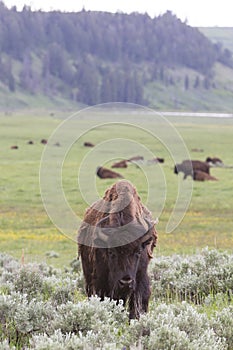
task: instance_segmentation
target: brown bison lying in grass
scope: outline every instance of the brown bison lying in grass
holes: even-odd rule
[[[111,167],[114,168],[127,168],[128,164],[127,166],[127,160],[123,160],[118,162],[117,162],[112,165]]]
[[[184,179],[185,179],[190,175],[193,179],[193,171],[198,170],[199,170],[205,173],[209,174],[210,165],[206,162],[201,161],[197,160],[185,160],[180,164],[176,164],[174,168],[174,173],[177,174],[180,172],[183,172],[184,174]]]
[[[193,180],[198,181],[218,181],[218,179],[204,172],[198,170],[194,170],[193,175]]]
[[[95,145],[93,143],[89,142],[84,142],[83,146],[84,145],[86,147],[94,147]]]
[[[111,178],[122,178],[124,177],[120,174],[109,169],[102,167],[98,167],[96,173],[97,176],[102,179]]]
[[[86,292],[89,297],[92,295],[98,295],[102,300],[106,297],[119,301],[123,300],[124,305],[128,304],[129,314],[129,318],[139,318],[140,313],[147,312],[150,295],[150,291],[149,278],[147,272],[148,265],[152,257],[152,253],[157,241],[157,233],[154,227],[155,223],[150,212],[142,203],[134,187],[127,180],[121,180],[106,191],[104,197],[88,208],[85,214],[84,219],[79,231],[78,240],[79,254],[81,257],[86,286]]]
[[[148,160],[147,163],[148,165],[160,163],[164,163],[164,158],[155,157],[155,158]]]
[[[135,157],[131,157],[131,158],[127,160],[130,162],[139,161],[144,160],[144,157],[142,156],[133,156]]]

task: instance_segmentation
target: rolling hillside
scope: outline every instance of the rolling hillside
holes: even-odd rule
[[[170,12],[154,18],[137,13],[130,14],[84,11],[72,13],[32,11],[30,7],[25,6],[21,12],[14,8],[9,9],[0,1],[0,109],[8,112],[20,108],[77,108],[77,106],[93,105],[109,102],[127,102],[145,105],[160,110],[181,110],[233,112],[233,65],[232,52],[224,44],[231,37],[228,29],[222,44],[198,29],[187,25]]]

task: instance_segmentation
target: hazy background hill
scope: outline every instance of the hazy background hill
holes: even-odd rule
[[[232,54],[233,52],[233,28],[231,27],[202,27],[198,29],[212,41],[217,44],[219,44],[223,47],[230,50]]]
[[[170,12],[155,18],[136,13],[131,14],[82,11],[77,13],[47,12],[39,11],[33,12],[26,5],[20,13],[15,8],[9,9],[0,1],[0,107],[6,110],[23,107],[49,107],[58,106],[93,105],[101,103],[118,101],[142,104],[161,110],[226,111],[233,112],[233,65],[231,40],[232,32],[224,28],[218,31],[213,28],[193,28],[182,22]]]

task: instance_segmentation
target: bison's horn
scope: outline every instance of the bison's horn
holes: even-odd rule
[[[157,225],[159,223],[159,219],[157,217],[154,221],[153,219],[154,225]]]
[[[156,220],[151,220],[146,217],[144,219],[146,222],[148,226],[148,232],[155,224],[156,222],[157,224]]]

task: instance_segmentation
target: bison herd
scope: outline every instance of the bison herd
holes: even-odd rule
[[[195,181],[215,181],[219,180],[215,177],[210,175],[210,167],[225,167],[224,163],[218,158],[213,158],[207,157],[206,161],[196,160],[185,160],[178,164],[178,163],[174,165],[174,173],[176,174],[183,173],[183,179],[185,179],[189,176]],[[137,156],[129,159],[116,162],[112,164],[111,168],[127,168],[129,163],[133,163],[137,165],[137,166],[142,165],[147,165],[160,163],[164,163],[164,159],[158,157],[145,161],[142,156]],[[96,174],[99,178],[104,179],[124,178],[121,174],[110,169],[103,167],[97,167]]]
[[[40,140],[40,143],[46,145],[47,143],[47,139],[44,139],[44,138]],[[34,141],[32,140],[30,140],[26,142],[28,145],[34,145]],[[19,146],[17,145],[13,145],[9,148],[14,149],[19,149]]]
[[[135,164],[136,166],[143,165],[147,165],[160,163],[164,163],[164,159],[162,158],[156,157],[152,159],[146,160],[145,160],[143,156],[134,156],[134,157],[116,162],[111,165],[111,168],[127,168],[129,163],[130,164]],[[99,178],[103,179],[110,178],[122,178],[124,177],[120,174],[116,172],[106,168],[102,167],[97,167],[96,174]]]
[[[188,159],[174,165],[174,173],[176,174],[183,173],[183,179],[185,179],[189,176],[195,181],[217,181],[218,179],[210,174],[210,167],[226,167],[220,158],[214,157],[207,157],[205,161],[199,160],[194,160]],[[133,164],[138,167],[143,166],[147,166],[151,165],[165,162],[164,158],[159,157],[155,157],[151,159],[145,160],[143,156],[134,156],[128,159],[124,159],[113,163],[111,166],[112,169],[118,168],[123,169],[127,168],[129,164]],[[117,172],[102,166],[98,166],[96,170],[96,174],[99,178],[104,179],[111,179],[124,178],[121,174]],[[96,147],[92,142],[87,141],[83,143],[83,146],[88,147]],[[202,152],[205,150],[196,148],[191,150],[194,152]]]
[[[218,179],[213,176],[210,175],[210,168],[214,166],[219,166],[223,167],[225,165],[224,164],[221,159],[217,158],[215,158],[207,157],[205,161],[195,160],[185,160],[181,163],[179,164],[175,164],[174,169],[174,173],[177,174],[181,171],[184,175],[183,178],[186,179],[190,175],[192,179],[196,181],[217,181]]]

